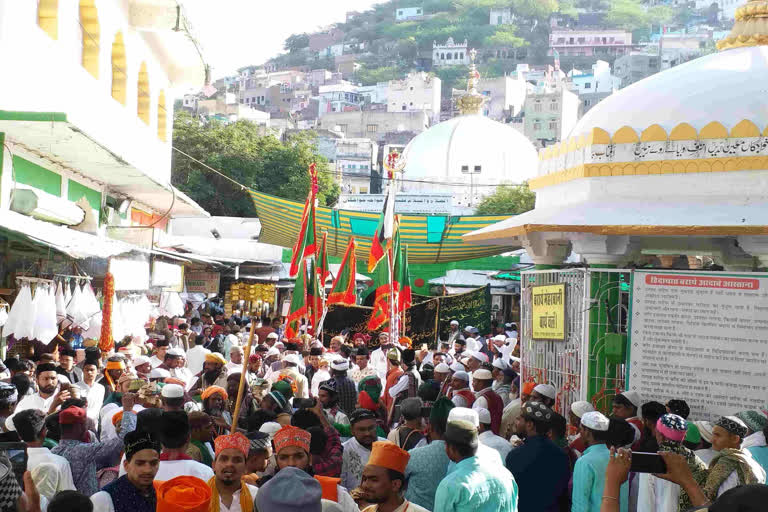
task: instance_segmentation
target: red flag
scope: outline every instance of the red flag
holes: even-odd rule
[[[412,291],[410,283],[410,276],[408,262],[408,250],[407,246],[402,246],[399,261],[400,264],[395,266],[395,274],[399,283],[398,302],[398,311],[403,312],[412,306]]]
[[[317,255],[318,267],[317,269],[321,288],[323,288],[330,274],[329,264],[327,252],[327,231],[324,230],[319,251]]]
[[[320,291],[318,280],[318,270],[317,270],[313,259],[309,259],[309,265],[307,293],[307,306],[309,310],[309,315],[314,332],[317,333],[318,326],[323,310],[323,300]]]
[[[316,238],[315,207],[314,205],[317,192],[317,173],[315,163],[310,165],[309,172],[311,180],[310,190],[304,207],[300,229],[297,241],[293,248],[293,252],[289,271],[289,275],[292,277],[296,275],[299,269],[299,264],[303,259],[312,255],[317,251]]]
[[[354,237],[350,237],[349,243],[341,263],[339,270],[327,299],[327,305],[335,304],[356,305],[356,292],[355,288],[356,282],[356,265],[355,242]]]
[[[374,281],[375,296],[372,316],[368,323],[367,328],[372,331],[377,330],[389,321],[390,314],[391,286],[389,279],[389,268],[388,257],[386,254],[376,267],[373,277]]]
[[[301,259],[299,263],[298,275],[294,287],[293,296],[291,301],[289,313],[286,319],[286,329],[285,334],[286,340],[298,336],[302,316],[307,316],[307,301],[306,272],[306,265],[305,260]]]
[[[373,272],[376,267],[383,259],[389,247],[389,241],[393,238],[394,216],[394,205],[395,201],[394,194],[394,187],[389,185],[384,205],[376,230],[372,239],[371,248],[368,261],[368,272]]]

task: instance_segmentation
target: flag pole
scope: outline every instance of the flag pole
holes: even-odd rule
[[[243,363],[235,406],[232,421],[231,433],[237,432],[237,428],[239,415],[243,398],[244,391],[247,379],[250,351],[255,338],[258,343],[258,336],[255,336],[256,320],[252,311],[251,314],[251,327],[246,345],[244,348]]]

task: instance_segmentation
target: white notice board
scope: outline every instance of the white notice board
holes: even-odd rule
[[[663,403],[672,398],[685,399],[691,408],[691,419],[709,420],[744,410],[765,408],[768,397],[768,273],[733,274],[680,271],[636,271],[633,275],[631,306],[631,336],[628,372],[629,389],[638,391],[644,401],[656,400]]]

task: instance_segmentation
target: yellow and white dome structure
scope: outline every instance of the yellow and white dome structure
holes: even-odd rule
[[[495,190],[495,185],[508,184],[519,184],[535,177],[539,163],[535,146],[521,133],[510,126],[485,117],[481,112],[485,97],[477,92],[476,85],[479,76],[476,70],[473,56],[468,82],[467,93],[457,101],[461,115],[438,124],[418,135],[406,146],[401,159],[405,162],[402,175],[404,193],[451,193],[455,207],[474,207],[481,199]]]
[[[744,269],[768,265],[768,1],[751,1],[738,9],[732,34],[717,44],[720,51],[646,78],[603,100],[579,121],[567,140],[539,152],[538,174],[529,184],[537,194],[536,209],[464,236],[467,242],[482,244],[515,241],[525,247],[536,263],[557,266],[572,250],[590,264],[620,264],[633,260],[638,254],[709,254],[727,267]]]

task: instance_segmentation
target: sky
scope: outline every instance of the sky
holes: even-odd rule
[[[383,0],[184,0],[184,6],[194,30],[203,47],[205,58],[213,69],[212,75],[214,79],[236,72],[237,68],[252,64],[259,64],[283,51],[283,45],[286,38],[294,33],[311,32],[336,22],[344,22],[346,11],[363,11]]]

